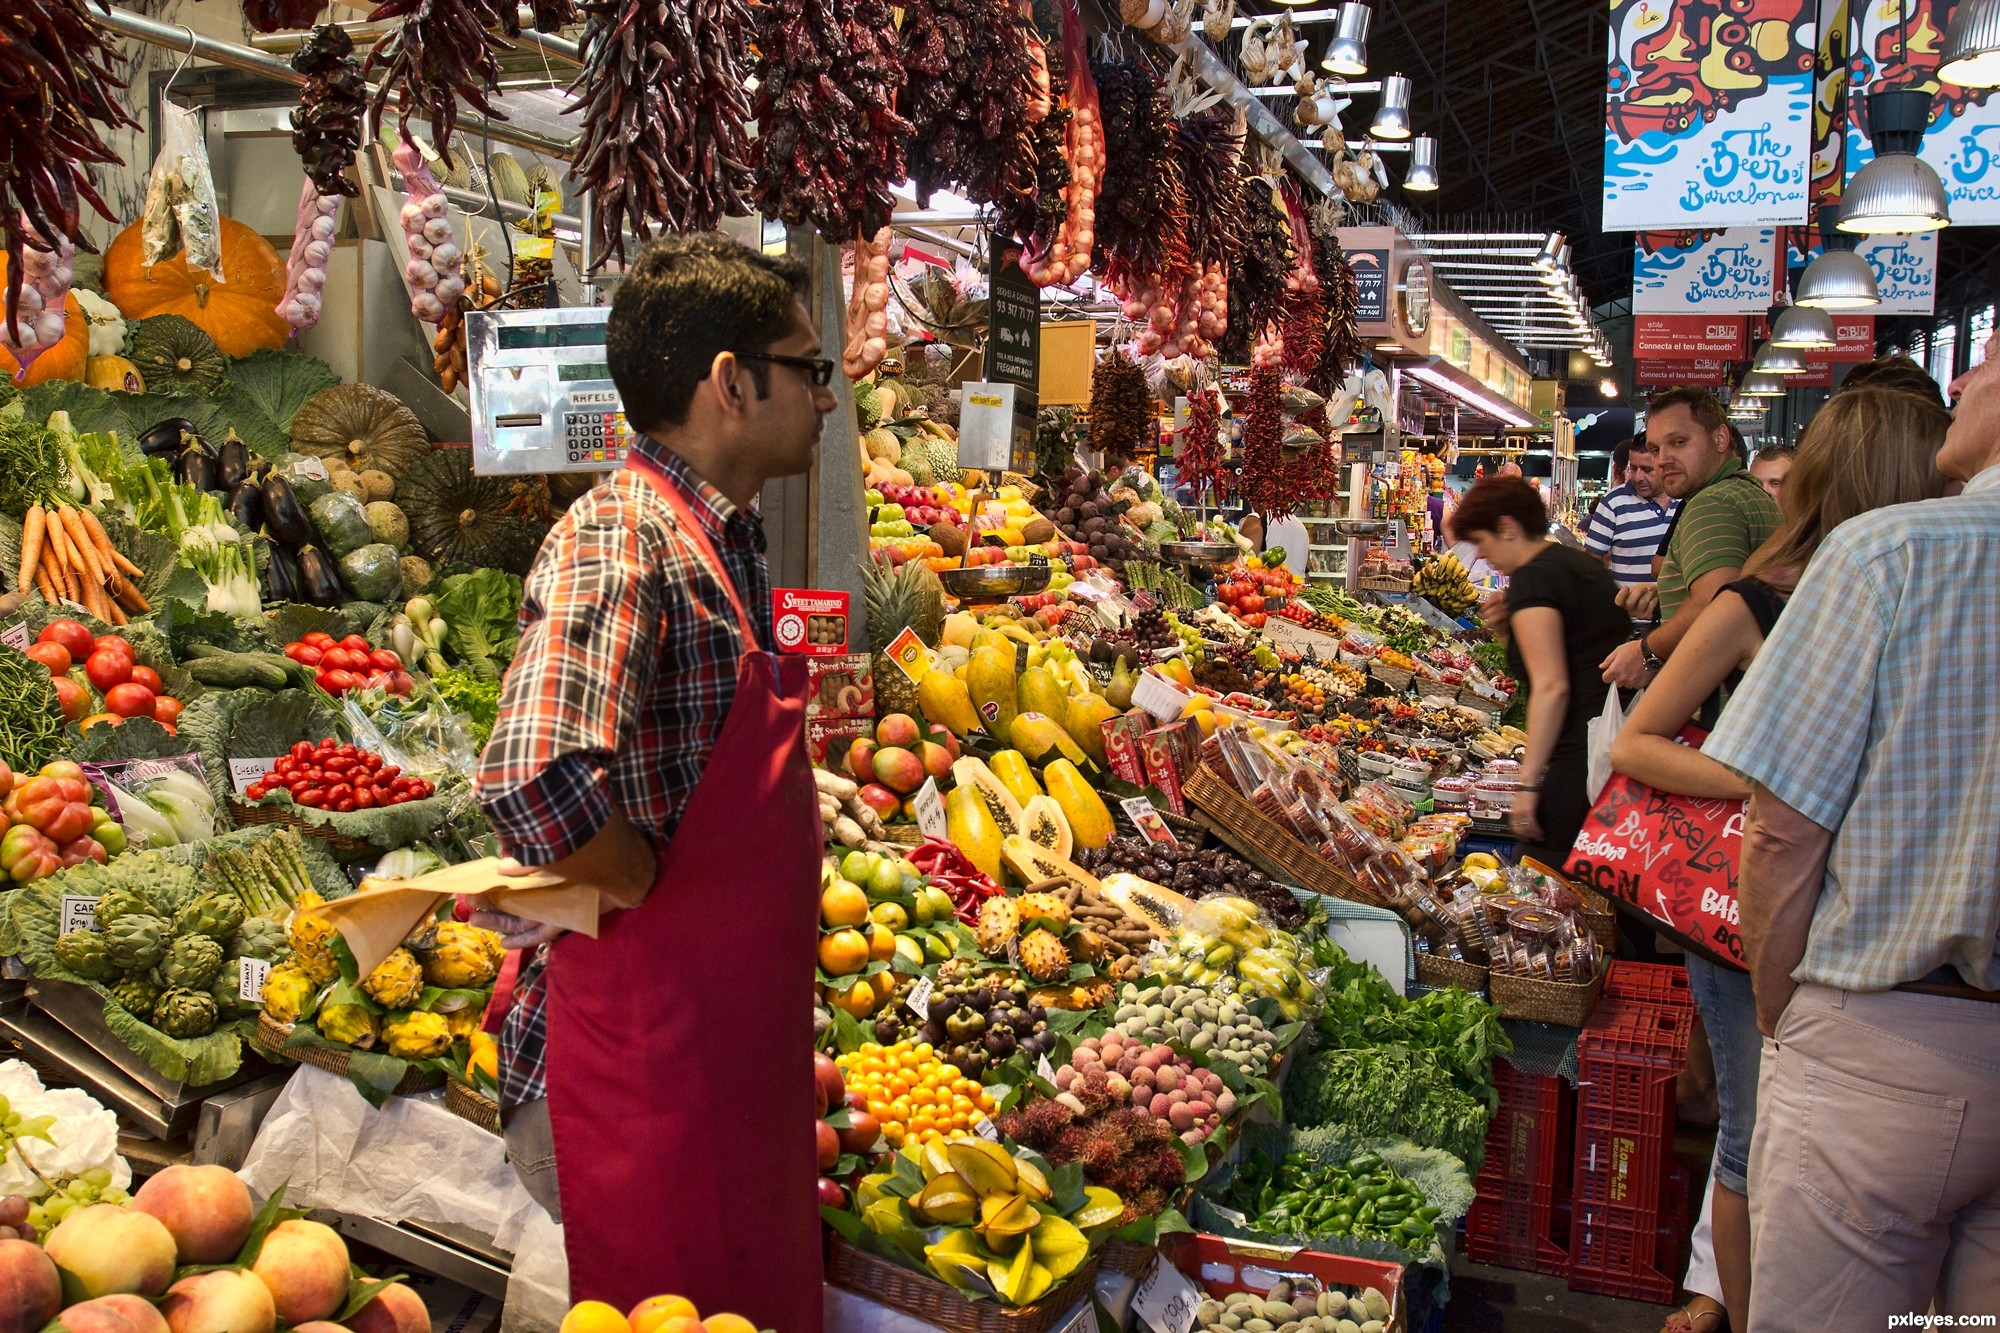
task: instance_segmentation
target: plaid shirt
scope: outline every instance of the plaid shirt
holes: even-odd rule
[[[504,682],[497,723],[477,769],[477,795],[484,814],[510,854],[529,866],[546,864],[574,853],[605,825],[614,806],[658,842],[665,843],[696,785],[730,708],[743,646],[735,610],[692,543],[679,536],[674,511],[647,479],[628,470],[615,473],[573,504],[547,538],[526,581],[518,652]],[[764,532],[755,511],[740,511],[676,455],[641,436],[632,447],[677,487],[724,564],[767,649],[771,633]],[[546,948],[524,964],[500,1040],[500,1100],[509,1107],[546,1096]]]
[[[2000,990],[2000,819],[1996,819],[1992,781],[2000,764],[2000,602],[1991,580],[2000,563],[2000,466],[1976,476],[1959,497],[1895,506],[1851,519],[1826,539],[1703,750],[1835,835],[1797,980],[1862,991],[1884,990],[1953,964],[1970,986]]]

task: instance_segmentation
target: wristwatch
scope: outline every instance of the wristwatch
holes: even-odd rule
[[[1656,673],[1664,667],[1664,659],[1660,657],[1650,648],[1649,641],[1650,635],[1645,635],[1638,640],[1641,650],[1643,663],[1647,670]]]

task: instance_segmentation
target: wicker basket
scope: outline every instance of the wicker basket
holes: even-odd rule
[[[1211,817],[1210,825],[1226,843],[1255,862],[1260,860],[1279,867],[1286,881],[1324,895],[1376,907],[1385,906],[1378,898],[1228,786],[1205,765],[1199,765],[1183,788],[1189,800]]]
[[[345,1077],[349,1071],[349,1055],[348,1051],[308,1045],[287,1049],[286,1044],[291,1034],[291,1026],[278,1024],[266,1014],[259,1014],[256,1030],[257,1043],[271,1053],[305,1063]],[[442,1074],[421,1070],[412,1065],[392,1091],[393,1095],[406,1096],[437,1088],[445,1082]]]
[[[1556,881],[1575,894],[1581,905],[1581,914],[1596,941],[1607,957],[1615,954],[1618,942],[1617,913],[1610,901],[1595,890],[1574,880],[1557,869],[1535,858],[1524,858],[1524,863],[1534,870]]]
[[[1101,1271],[1133,1278],[1142,1277],[1148,1270],[1158,1253],[1155,1247],[1113,1238],[1107,1241],[1101,1252]]]
[[[825,1279],[835,1286],[857,1292],[871,1300],[950,1333],[1046,1333],[1092,1292],[1103,1255],[1092,1256],[1061,1286],[1033,1305],[1010,1309],[991,1302],[973,1302],[940,1280],[901,1266],[854,1247],[838,1236],[834,1237]]]
[[[1431,954],[1420,953],[1415,956],[1416,979],[1426,986],[1441,988],[1454,985],[1470,993],[1484,995],[1490,981],[1487,967]]]
[[[1356,586],[1359,590],[1401,594],[1408,594],[1414,581],[1410,578],[1384,574],[1359,574],[1355,580]]]
[[[919,825],[913,823],[886,825],[883,841],[911,847],[921,846],[924,839]]]
[[[1489,719],[1497,718],[1507,709],[1510,701],[1495,701],[1469,687],[1465,687],[1459,694],[1458,701],[1466,707],[1478,712]]]
[[[462,1082],[455,1076],[445,1082],[444,1103],[447,1110],[496,1134],[501,1132],[500,1106],[497,1101],[485,1093]]]
[[[1413,678],[1413,673],[1406,670],[1385,666],[1379,663],[1372,663],[1369,669],[1372,676],[1393,691],[1400,693],[1408,689]]]
[[[1495,972],[1489,976],[1490,999],[1506,1017],[1544,1022],[1570,1027],[1580,1027],[1587,1022],[1595,1009],[1609,970],[1608,961],[1593,981],[1581,984],[1540,980]]]
[[[343,859],[358,857],[374,851],[373,844],[366,840],[337,832],[327,826],[312,823],[280,807],[243,803],[232,796],[227,799],[233,820],[239,827],[258,826],[284,826],[292,828],[302,835],[320,840]]]
[[[1440,699],[1448,702],[1457,700],[1460,696],[1460,685],[1420,675],[1414,678],[1418,694],[1425,699]]]

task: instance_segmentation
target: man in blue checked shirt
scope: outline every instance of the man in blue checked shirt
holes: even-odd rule
[[[2000,339],[1992,341],[1984,363],[1952,386],[1959,405],[1936,463],[1966,487],[1960,496],[1874,511],[1840,526],[1821,548],[1704,751],[1753,782],[1739,881],[1741,928],[1765,1041],[1749,1182],[1755,1244],[1750,1330],[1884,1328],[1907,1313],[2000,1314],[2000,794],[2000,590],[1991,577],[2000,560]]]

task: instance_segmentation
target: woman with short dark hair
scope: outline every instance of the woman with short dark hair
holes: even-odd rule
[[[1546,507],[1534,485],[1516,477],[1495,477],[1472,486],[1450,518],[1454,538],[1473,543],[1484,560],[1509,577],[1505,601],[1508,615],[1493,628],[1509,641],[1509,670],[1527,686],[1527,745],[1510,822],[1522,852],[1559,870],[1588,812],[1586,735],[1589,721],[1603,708],[1608,689],[1596,665],[1630,635],[1631,617],[1616,604],[1617,587],[1609,572],[1593,557],[1550,540]]]

